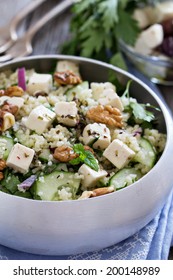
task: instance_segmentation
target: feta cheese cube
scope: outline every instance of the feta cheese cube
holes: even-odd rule
[[[3,102],[8,102],[10,104],[18,106],[19,110],[23,105],[24,103],[24,99],[20,97],[13,97],[3,96],[1,97],[0,98],[0,105],[2,105],[5,103]]]
[[[34,156],[34,150],[27,147],[18,143],[16,144],[15,144],[10,152],[10,153],[7,159],[7,163],[6,161],[8,167],[12,168],[16,171],[18,171],[22,173],[26,173],[27,172],[32,161]]]
[[[136,9],[135,9],[133,14],[133,18],[138,22],[138,26],[142,29],[143,29],[150,25],[150,20],[147,13],[146,13],[145,9],[141,8],[143,9],[138,9],[140,8]]]
[[[134,49],[137,53],[145,55],[150,55],[152,51],[152,49],[146,45],[145,41],[144,40],[140,34],[137,39],[135,44]]]
[[[71,61],[63,60],[62,61],[58,61],[56,68],[56,71],[59,72],[64,72],[68,70],[71,70],[75,75],[80,76],[79,69],[79,68],[78,64]]]
[[[164,36],[163,28],[161,24],[154,24],[152,25],[141,33],[141,38],[148,47],[152,49],[158,46],[162,43]]]
[[[123,111],[124,108],[120,98],[117,94],[112,88],[107,88],[109,89],[104,89],[101,95],[101,98],[98,99],[98,101],[101,105],[105,106],[103,105],[112,105],[110,106],[115,107],[117,108],[121,111]]]
[[[42,105],[40,105],[38,106],[32,110],[30,114],[27,119],[23,122],[25,125],[27,127],[32,130],[36,131],[36,133],[41,134],[50,126],[54,119],[55,119],[56,115],[54,112]]]
[[[55,114],[56,112],[58,122],[64,124],[68,126],[75,126],[77,124],[78,120],[78,112],[77,108],[76,103],[72,101],[73,102],[66,102],[62,101],[55,104]]]
[[[33,73],[29,80],[28,84],[27,85],[27,92],[32,95],[33,95],[38,91],[43,91],[47,93],[49,93],[50,90],[52,86],[52,76],[49,74],[43,74]]]
[[[130,160],[134,157],[135,153],[133,150],[132,150],[125,144],[120,140],[119,139],[115,139],[108,147],[104,152],[103,155],[104,156],[118,168],[122,168],[127,164],[128,164]]]
[[[94,140],[98,138],[98,140],[93,144],[93,148],[98,149],[104,149],[108,147],[110,143],[111,140],[110,131],[105,124],[97,123],[92,123],[94,124],[89,124],[84,128],[83,133],[83,137],[82,139],[85,145],[88,145],[95,141]]]
[[[157,22],[162,22],[164,20],[173,18],[173,2],[171,1],[167,1],[162,3],[157,3],[157,5],[155,7],[155,14],[157,17]]]
[[[89,189],[95,187],[98,181],[103,178],[107,175],[107,172],[104,170],[99,170],[98,172],[90,168],[88,165],[84,164],[79,168],[78,173],[82,175],[83,175],[82,184],[83,189]]]

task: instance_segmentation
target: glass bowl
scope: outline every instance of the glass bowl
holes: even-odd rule
[[[127,45],[122,41],[119,42],[120,49],[127,60],[132,63],[133,66],[153,82],[157,84],[172,86],[173,84],[173,59],[167,58],[168,57],[162,55],[156,56],[152,55],[152,56],[140,54],[134,51],[133,47]]]

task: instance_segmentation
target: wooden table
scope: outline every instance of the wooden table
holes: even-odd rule
[[[60,53],[60,48],[61,44],[67,40],[70,35],[69,28],[69,24],[71,17],[70,11],[66,11],[66,12],[47,23],[35,36],[33,39],[33,47],[34,49],[32,55],[43,54],[53,54]],[[15,14],[19,13],[21,8],[22,8],[30,2],[35,0],[0,0],[0,9],[1,13],[0,22],[0,27],[4,26]],[[23,20],[19,29],[19,33],[21,34],[31,26],[42,16],[49,10],[55,6],[61,0],[47,0],[42,4],[33,12],[28,15],[25,20]],[[163,86],[159,87],[167,103],[173,112],[173,87],[167,87]]]

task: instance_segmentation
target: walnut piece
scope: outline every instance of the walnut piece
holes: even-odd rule
[[[73,71],[68,70],[64,72],[55,72],[54,74],[54,78],[56,82],[60,85],[73,85],[80,84],[82,82],[81,78],[72,72]]]
[[[0,159],[0,171],[4,170],[6,167],[6,161],[2,159]]]
[[[11,86],[7,88],[8,89],[2,90],[0,92],[0,96],[5,96],[3,95],[12,97],[14,96],[16,97],[20,97],[22,96],[24,92],[22,88],[18,86]]]
[[[2,110],[0,110],[0,131],[5,131],[12,127],[15,123],[15,119],[13,115],[13,114],[10,113]]]
[[[4,176],[2,172],[0,172],[0,179],[1,181],[4,177]]]
[[[77,199],[83,199],[90,198],[103,195],[108,194],[112,192],[114,192],[114,187],[110,186],[108,187],[104,187],[95,189],[91,191],[84,191],[80,197]]]
[[[78,157],[79,156],[75,153],[74,153],[73,149],[67,146],[63,146],[65,145],[58,147],[57,147],[54,152],[53,157],[57,160],[61,162],[69,162],[69,161],[74,159]]]
[[[16,115],[19,109],[19,107],[18,106],[13,104],[9,104],[8,102],[4,102],[4,103],[1,108],[2,111],[5,111],[10,113],[14,115]]]
[[[108,105],[102,106],[104,105],[99,105],[97,106],[92,108],[87,112],[86,117],[91,120],[98,123],[102,123],[112,127],[116,127],[123,128],[122,117],[120,110],[117,108],[113,108],[112,106]]]
[[[71,148],[71,147],[63,145],[64,146],[57,147],[54,152],[53,157],[57,160],[61,162],[69,162],[69,161],[74,159],[80,156],[72,150],[74,149]],[[93,149],[88,146],[84,146],[84,149],[91,152],[93,155],[94,153]]]

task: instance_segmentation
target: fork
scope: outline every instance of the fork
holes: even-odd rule
[[[1,53],[5,52],[8,48],[12,46],[12,45],[18,38],[17,31],[17,27],[20,21],[25,18],[26,14],[27,15],[40,5],[42,3],[46,1],[47,0],[34,0],[29,3],[20,11],[19,12],[7,25],[1,28],[0,29],[0,53]]]
[[[32,53],[33,49],[32,44],[32,39],[33,37],[40,28],[46,23],[55,17],[55,16],[60,14],[72,5],[77,0],[64,0],[64,1],[60,3],[39,20],[35,23],[35,25],[28,30],[25,34],[25,35],[18,39],[11,48],[8,49],[5,55],[1,56],[0,57],[0,63],[1,63],[14,59],[14,58],[26,56]]]

